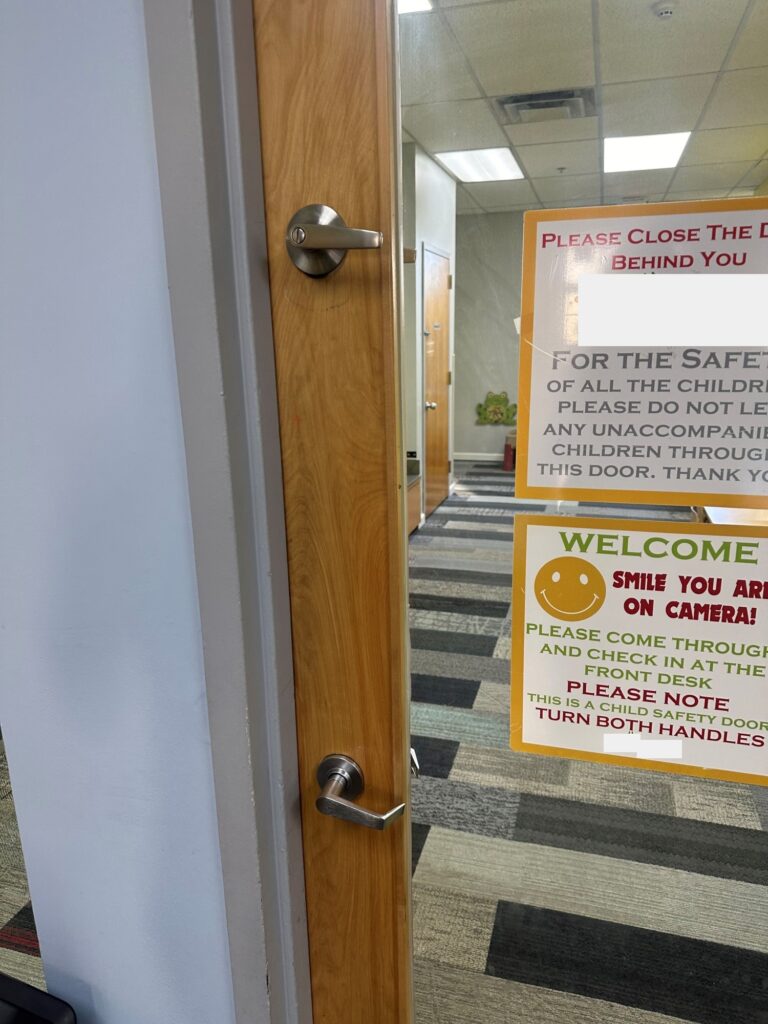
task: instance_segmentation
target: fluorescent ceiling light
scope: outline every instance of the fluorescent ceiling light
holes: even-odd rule
[[[419,12],[428,11],[432,9],[432,5],[431,0],[398,0],[398,14],[414,13]]]
[[[604,171],[608,173],[628,171],[673,168],[677,165],[690,136],[691,132],[682,132],[626,137],[604,138]]]
[[[522,179],[524,175],[508,148],[492,148],[488,149],[435,153],[436,158],[450,171],[463,182],[476,182],[499,181]]]

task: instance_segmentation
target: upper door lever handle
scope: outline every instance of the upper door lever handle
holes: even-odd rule
[[[383,830],[404,814],[405,804],[401,803],[384,814],[372,812],[351,802],[364,792],[365,785],[362,770],[355,761],[344,755],[329,755],[323,759],[317,770],[317,779],[321,792],[316,801],[316,808],[321,813],[377,830]]]
[[[309,276],[318,277],[326,276],[342,264],[349,249],[380,249],[383,244],[383,234],[378,231],[348,227],[342,217],[331,207],[319,204],[311,204],[297,211],[289,222],[286,233],[286,248],[291,259],[300,270]]]
[[[290,241],[295,246],[299,246],[305,249],[366,249],[381,248],[383,241],[383,235],[377,231],[329,225],[306,223],[294,225],[290,233]]]

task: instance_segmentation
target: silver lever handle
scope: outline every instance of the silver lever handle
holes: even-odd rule
[[[427,401],[426,403],[425,401],[425,408],[428,410],[433,410],[437,408],[437,403],[435,402],[431,402]]]
[[[318,204],[311,204],[297,211],[289,222],[286,233],[286,246],[289,256],[298,269],[309,276],[318,277],[327,276],[341,265],[349,249],[380,249],[383,244],[383,236],[381,232],[373,230],[349,228],[341,216],[329,206]]]
[[[365,785],[363,773],[359,765],[349,757],[334,754],[324,758],[317,770],[317,779],[321,792],[316,801],[316,808],[321,813],[377,830],[383,830],[404,814],[405,804],[401,803],[384,814],[374,813],[351,802],[364,792]]]
[[[311,223],[307,222],[293,226],[290,233],[290,240],[292,244],[308,250],[313,249],[370,249],[381,248],[383,241],[383,234],[377,231]]]

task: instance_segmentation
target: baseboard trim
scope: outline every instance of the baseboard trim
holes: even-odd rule
[[[454,461],[470,461],[479,462],[483,461],[494,462],[499,462],[503,461],[503,453],[482,453],[460,452],[455,452],[453,456]]]

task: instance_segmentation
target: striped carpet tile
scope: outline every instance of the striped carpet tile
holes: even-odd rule
[[[511,752],[508,748],[511,558],[515,515],[524,511],[555,512],[558,506],[515,502],[513,477],[494,464],[463,464],[455,490],[410,541],[413,743],[421,762],[422,776],[413,782],[414,945],[417,1024],[676,1024],[768,1024],[768,789]],[[692,520],[691,510],[588,505],[567,509],[569,514]]]
[[[30,899],[17,822],[12,797],[8,768],[2,740],[0,740],[0,971],[40,988],[45,988],[39,948]]]

